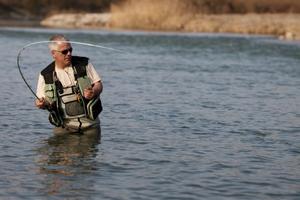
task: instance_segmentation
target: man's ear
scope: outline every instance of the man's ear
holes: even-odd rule
[[[54,59],[56,56],[55,51],[53,50],[51,50],[51,54]]]

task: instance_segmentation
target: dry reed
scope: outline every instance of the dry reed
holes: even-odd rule
[[[229,12],[227,7],[225,10],[221,5],[228,5],[228,1],[234,4],[229,8],[238,10],[243,5],[245,10],[249,11],[267,6],[267,0],[260,0],[260,7],[258,7],[258,0],[247,0],[248,4],[238,4],[244,1],[238,0],[166,0],[124,0],[120,3],[112,5],[111,9],[112,17],[111,15],[110,27],[119,28],[132,29],[178,31],[199,32],[225,32],[251,34],[261,34],[284,35],[300,39],[300,14],[272,14],[268,13],[260,14],[255,14],[251,12],[248,14],[223,14]],[[213,3],[211,2],[218,1],[223,10],[222,12],[216,12],[221,14],[211,14],[211,12],[206,11],[211,4],[204,4],[208,2]],[[278,9],[284,5],[288,6],[292,0],[285,0],[286,4],[282,4],[280,0],[272,0],[274,3],[272,9]],[[300,7],[300,2],[296,5]],[[284,8],[288,9],[289,7]]]

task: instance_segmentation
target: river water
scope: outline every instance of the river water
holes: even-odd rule
[[[1,85],[0,124],[1,135],[0,150],[0,199],[173,199],[300,199],[300,42],[279,41],[275,38],[263,36],[220,35],[208,34],[192,34],[72,30],[0,28],[1,71],[0,76]],[[24,83],[16,66],[16,59],[19,49],[32,42],[48,40],[53,33],[63,33],[74,41],[91,43],[121,50],[121,52],[73,44],[74,55],[88,56],[101,76],[104,86],[102,97],[104,109],[101,115],[102,139],[100,144],[83,136],[53,137],[52,127],[47,120],[47,112],[34,108],[34,97]],[[46,44],[38,44],[27,48],[22,52],[20,61],[23,73],[30,86],[35,90],[38,74],[51,60]]]

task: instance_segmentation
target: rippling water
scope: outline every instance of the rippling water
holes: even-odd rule
[[[280,41],[270,37],[252,37],[231,35],[118,32],[40,29],[9,29],[1,28],[0,33],[0,68],[1,94],[2,100],[0,106],[1,125],[0,162],[0,199],[212,199],[300,199],[300,43]],[[101,145],[83,136],[54,137],[45,112],[34,108],[33,104],[34,98],[23,82],[16,67],[16,57],[19,49],[26,44],[47,39],[54,33],[65,33],[71,40],[103,45],[121,50],[121,53],[78,45],[74,45],[74,54],[89,56],[103,80],[104,90],[102,97],[104,110],[101,115],[102,133]],[[22,70],[29,83],[34,90],[38,72],[51,60],[45,43],[26,49],[21,58]]]

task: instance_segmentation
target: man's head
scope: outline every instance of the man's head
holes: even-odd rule
[[[50,41],[49,46],[53,59],[54,57],[55,62],[58,67],[63,68],[71,65],[72,51],[72,47],[68,40],[65,36],[61,35],[55,35],[50,38]]]

